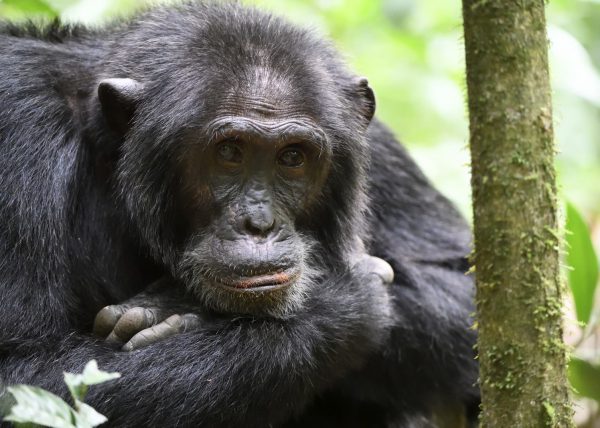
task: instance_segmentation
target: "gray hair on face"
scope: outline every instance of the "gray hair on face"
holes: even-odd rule
[[[216,270],[211,267],[207,255],[211,251],[200,237],[196,237],[184,252],[177,266],[176,276],[182,280],[189,292],[208,308],[219,312],[271,317],[279,319],[287,319],[302,308],[308,296],[315,285],[319,271],[312,267],[312,240],[304,236],[301,240],[302,244],[294,264],[299,274],[297,279],[289,286],[269,292],[254,291],[243,291],[237,292],[225,289],[219,286],[219,278]],[[236,266],[227,262],[226,266],[233,270]],[[192,243],[199,242],[198,246]]]

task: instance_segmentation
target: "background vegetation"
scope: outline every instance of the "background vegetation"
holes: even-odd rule
[[[470,217],[468,138],[460,0],[247,0],[243,2],[272,10],[332,38],[354,69],[369,78],[377,96],[379,117],[393,128],[434,183]],[[582,394],[600,400],[600,380],[597,321],[600,307],[593,303],[597,281],[597,256],[592,247],[600,247],[600,0],[552,0],[548,6],[548,14],[555,121],[558,150],[557,164],[562,195],[573,203],[568,212],[568,228],[573,233],[567,236],[572,251],[565,263],[574,268],[567,275],[576,303],[567,302],[568,316],[572,321],[567,329],[567,341],[576,347],[577,360],[572,365],[572,382]],[[0,0],[0,16],[14,19],[59,17],[63,20],[94,25],[121,15],[127,15],[145,2],[140,0]],[[597,403],[589,402],[580,408],[580,422],[597,411]]]

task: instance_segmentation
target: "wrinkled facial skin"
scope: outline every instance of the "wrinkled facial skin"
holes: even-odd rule
[[[203,302],[216,311],[285,317],[300,307],[313,277],[308,261],[311,248],[315,243],[298,228],[319,196],[329,169],[330,151],[324,132],[309,117],[280,110],[264,100],[254,102],[245,100],[242,115],[219,115],[203,129],[187,133],[180,158],[182,175],[179,199],[182,203],[186,227],[185,235],[191,237],[186,241],[177,271],[189,289]]]

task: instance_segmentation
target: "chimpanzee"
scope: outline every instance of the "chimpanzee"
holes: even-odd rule
[[[86,401],[109,418],[109,426],[255,427],[354,426],[426,427],[450,422],[447,412],[458,409],[474,416],[478,401],[471,321],[472,278],[465,274],[471,233],[459,214],[429,183],[384,125],[372,118],[376,101],[366,79],[351,74],[329,43],[274,16],[238,5],[191,2],[148,10],[131,19],[96,30],[75,26],[0,25],[0,220],[0,376],[4,384],[30,382],[66,396],[62,371],[79,371],[89,359],[96,358],[103,369],[121,372],[122,379],[92,388]]]

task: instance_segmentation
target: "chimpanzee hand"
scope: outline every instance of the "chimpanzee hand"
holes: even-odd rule
[[[392,284],[394,277],[394,273],[392,267],[385,260],[369,255],[362,255],[352,268],[353,273],[369,276],[370,275],[377,275],[384,284]]]
[[[138,349],[177,334],[189,331],[200,326],[201,316],[200,305],[190,300],[180,288],[173,286],[166,277],[149,286],[148,289],[121,304],[106,306],[97,314],[94,323],[94,333],[99,336],[105,337],[108,342],[123,343],[122,350],[129,351]],[[352,275],[367,278],[371,277],[374,281],[388,284],[392,282],[394,274],[390,265],[382,259],[364,254],[352,267]]]
[[[199,305],[192,302],[185,294],[183,290],[177,287],[167,278],[162,278],[149,286],[146,290],[121,304],[106,306],[96,314],[93,329],[95,335],[105,337],[108,342],[123,344],[122,350],[131,351],[151,344],[177,334],[189,331],[199,326],[201,318]]]

